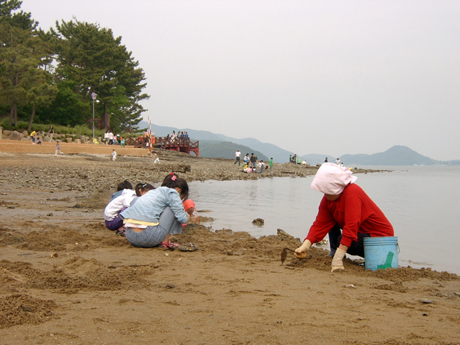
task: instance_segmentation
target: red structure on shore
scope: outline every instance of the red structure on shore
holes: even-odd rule
[[[153,145],[154,148],[157,148],[182,152],[189,153],[194,152],[197,157],[199,157],[199,141],[192,142],[190,139],[178,139],[177,137],[173,139],[165,137],[155,137],[155,142]]]
[[[143,137],[137,138],[129,138],[125,141],[127,145],[132,145],[136,148],[147,148],[151,151],[154,149],[160,149],[171,150],[189,154],[193,151],[198,158],[199,156],[199,141],[192,142],[190,139],[178,139],[177,137],[173,139],[166,137],[153,137],[147,139]],[[153,142],[149,143],[151,139]]]

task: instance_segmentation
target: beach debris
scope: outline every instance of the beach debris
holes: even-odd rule
[[[283,241],[286,240],[291,240],[289,239],[295,240],[294,236],[293,236],[289,234],[283,230],[281,229],[277,229],[277,235],[279,239]]]
[[[289,251],[295,254],[296,257],[302,259],[307,257],[307,254],[305,253],[298,254],[292,249],[286,247],[286,248],[283,249],[281,253],[281,263],[282,265],[285,261],[286,260],[288,251]]]
[[[193,243],[189,242],[191,243],[186,243],[179,246],[178,249],[183,252],[192,252],[198,250],[198,246],[194,243]]]
[[[252,223],[253,224],[259,226],[263,226],[264,224],[264,220],[260,218],[257,218],[253,220]]]
[[[431,304],[434,302],[432,300],[426,299],[421,299],[420,301],[424,304]]]
[[[58,257],[58,253],[54,253],[50,255],[51,258]]]
[[[348,284],[347,286],[346,284],[346,288],[354,288],[356,287],[352,284]]]

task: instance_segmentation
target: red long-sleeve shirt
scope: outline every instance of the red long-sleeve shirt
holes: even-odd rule
[[[348,247],[351,246],[352,241],[357,241],[357,232],[366,233],[373,237],[394,236],[394,231],[392,226],[384,214],[362,189],[357,184],[349,184],[341,194],[338,199],[329,202],[324,195],[321,201],[316,219],[312,225],[306,238],[312,243],[316,243],[322,240],[335,224],[338,224],[342,230],[342,238],[340,243]]]

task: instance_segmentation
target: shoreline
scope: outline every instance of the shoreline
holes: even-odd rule
[[[3,342],[9,344],[43,344],[52,341],[58,344],[110,343],[225,344],[290,344],[306,338],[309,344],[445,344],[460,343],[458,328],[460,305],[460,276],[451,273],[405,267],[380,271],[368,271],[349,259],[344,260],[346,271],[330,274],[331,260],[324,249],[314,247],[305,260],[290,255],[282,266],[279,255],[284,247],[295,248],[301,242],[288,234],[254,237],[237,229],[211,229],[203,225],[188,225],[174,240],[179,243],[194,242],[200,249],[195,252],[166,251],[160,248],[146,249],[131,247],[126,240],[105,228],[102,214],[109,195],[120,180],[160,182],[171,168],[188,170],[178,174],[190,181],[207,180],[211,175],[220,180],[241,178],[232,160],[225,160],[188,157],[175,153],[160,155],[160,165],[153,166],[146,157],[126,156],[112,163],[107,155],[76,154],[59,157],[38,153],[0,153],[0,326]],[[308,169],[285,164],[276,167],[299,177]],[[199,212],[202,219],[210,214]]]

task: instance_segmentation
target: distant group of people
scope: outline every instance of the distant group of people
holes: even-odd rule
[[[252,152],[250,157],[248,152],[243,159],[243,167],[242,172],[249,173],[264,173],[268,168],[270,172],[273,172],[273,167],[274,163],[272,158],[269,160],[268,165],[262,160],[258,160],[257,156]],[[235,154],[235,160],[234,165],[238,163],[239,167],[241,162],[241,153],[238,149]]]
[[[170,143],[174,143],[177,141],[184,141],[189,144],[190,138],[187,132],[179,131],[176,135],[175,130],[173,130],[171,135],[168,134],[165,139],[168,141],[172,142]]]
[[[32,141],[32,144],[42,144],[41,138],[38,135],[37,137],[37,133],[35,130],[30,133],[30,137]],[[53,142],[54,129],[53,125],[50,125],[50,127],[47,133],[49,137],[49,141],[52,142]],[[44,134],[43,132],[42,134]]]
[[[138,145],[143,148],[152,149],[154,144],[156,143],[156,138],[153,132],[151,135],[147,130],[143,133],[145,134],[140,134],[140,135],[138,139]]]
[[[40,137],[36,137],[37,135],[36,131],[32,131],[30,134],[30,136],[32,140],[32,144],[40,144],[42,143]]]
[[[344,163],[342,162],[341,161],[338,157],[336,160],[336,165],[343,167],[344,167]]]
[[[107,228],[125,237],[135,247],[161,247],[173,249],[180,245],[170,242],[170,236],[180,234],[183,228],[189,221],[197,222],[196,204],[188,198],[189,190],[187,182],[176,174],[172,172],[165,177],[160,187],[156,188],[152,185],[147,183],[139,183],[133,188],[131,183],[126,180],[117,185],[117,190],[112,196],[111,200],[105,208],[104,213],[105,224]]]
[[[103,141],[104,141],[106,145],[120,145],[121,147],[125,147],[126,143],[126,139],[125,138],[118,135],[113,134],[113,132],[109,129],[104,133],[104,137]]]
[[[289,160],[290,163],[306,165],[307,164],[306,160],[303,160],[295,154],[294,155],[290,155]]]

